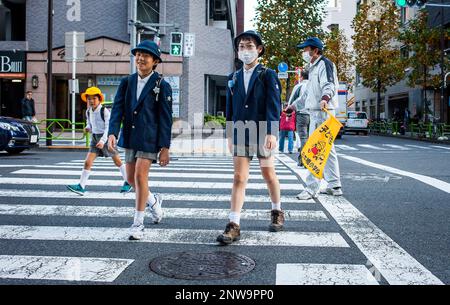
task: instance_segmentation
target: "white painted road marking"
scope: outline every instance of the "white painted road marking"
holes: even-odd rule
[[[0,226],[0,239],[7,240],[48,240],[81,241],[118,242],[128,242],[128,228],[84,227],[31,226]],[[245,231],[241,236],[241,240],[235,245],[248,246],[267,246],[271,247],[284,246],[309,247],[350,247],[339,233],[319,232],[279,232],[275,233],[259,231]],[[217,244],[215,241],[221,230],[161,229],[147,228],[143,238],[138,242],[153,243],[196,244]]]
[[[206,189],[222,189],[231,190],[232,188],[233,182],[226,183],[206,182],[197,182],[193,181],[189,182],[185,181],[149,181],[149,187],[154,188],[176,188],[199,189],[205,188]],[[2,177],[0,180],[0,184],[27,185],[69,185],[78,183],[78,181],[73,179],[52,179],[30,178],[6,178]],[[87,186],[123,186],[123,180],[108,180],[90,179]],[[281,190],[286,190],[299,191],[303,190],[303,186],[298,183],[286,184],[280,183]],[[247,189],[265,190],[267,187],[266,183],[247,183]]]
[[[180,172],[192,172],[215,173],[223,172],[228,173],[234,173],[234,169],[232,167],[228,168],[203,168],[199,167],[193,168],[180,168],[168,167],[164,168],[158,167],[152,167],[150,175],[155,172],[169,172],[173,171]],[[74,165],[71,163],[65,163],[69,165],[0,165],[0,168],[22,168],[26,167],[35,168],[52,169],[50,168],[59,169],[77,169],[81,170],[78,172],[80,175],[83,164],[78,165]],[[95,173],[96,170],[107,170],[116,171],[119,169],[115,166],[98,166],[94,165],[92,169]],[[292,172],[283,166],[284,169],[276,169],[277,174],[287,174]],[[261,173],[261,171],[258,167],[258,169],[250,169],[250,174],[255,173]]]
[[[55,216],[78,217],[132,217],[136,208],[132,207],[85,206],[74,206],[44,205],[18,205],[0,204],[0,215],[31,216]],[[164,208],[164,218],[187,219],[227,219],[229,215],[229,209],[213,209],[191,208]],[[287,220],[294,221],[328,221],[327,216],[321,211],[313,211],[285,210],[285,216]],[[258,220],[266,220],[270,219],[270,210],[254,209],[243,209],[241,215],[241,219]]]
[[[404,145],[406,146],[414,148],[417,148],[427,150],[431,150],[432,148],[426,146],[412,145],[406,144],[408,145]]]
[[[387,150],[384,148],[375,146],[367,144],[356,144],[359,146],[365,148],[377,150]]]
[[[398,150],[410,150],[409,148],[398,145],[388,144],[384,144],[382,145],[388,147]]]
[[[47,280],[70,281],[108,282],[112,282],[135,260],[127,259],[95,258],[73,257],[35,256],[0,255],[0,278],[7,279]]]
[[[380,285],[377,281],[366,267],[362,265],[348,265],[326,264],[277,264],[276,273],[276,285]]]
[[[197,179],[224,179],[233,180],[235,174],[227,174],[221,173],[217,174],[207,173],[190,173],[150,172],[149,176],[151,180],[152,177],[165,178],[178,178]],[[79,176],[81,171],[61,170],[45,170],[25,169],[13,171],[12,175],[13,174],[22,175],[40,175],[44,176],[48,175],[63,176]],[[115,171],[92,171],[91,176],[121,177],[121,174],[118,169]],[[298,179],[292,175],[278,175],[279,180],[292,180],[297,181]],[[251,174],[248,179],[259,180],[264,180],[261,174],[255,175]]]
[[[337,148],[341,150],[357,151],[359,150],[355,148],[347,145],[335,145],[336,147]]]
[[[450,147],[441,146],[433,145],[432,146],[432,147],[441,149],[450,150]]]
[[[0,198],[12,198],[16,197],[21,198],[67,198],[84,200],[95,199],[126,200],[135,200],[135,193],[128,193],[122,194],[118,192],[92,192],[90,191],[86,192],[84,196],[79,196],[67,190],[62,192],[54,191],[31,190],[15,189],[2,189],[0,193]],[[203,194],[186,193],[182,194],[178,193],[163,193],[162,195],[165,203],[169,203],[169,201],[203,202],[229,202],[231,197],[229,194],[215,194],[201,193]],[[270,196],[258,195],[246,195],[246,203],[262,203],[269,204],[270,200]],[[282,196],[281,201],[283,203],[299,203],[299,201],[292,196]],[[303,202],[301,203],[313,204],[317,203],[313,200]]]
[[[340,155],[340,157],[360,164],[379,169],[385,171],[393,173],[397,175],[401,175],[407,177],[412,178],[424,183],[441,190],[445,192],[450,193],[450,183],[445,182],[441,180],[427,176],[418,174],[383,165],[364,160],[353,156]]]
[[[332,217],[373,265],[390,284],[397,285],[442,285],[443,283],[434,275],[381,230],[356,208],[343,197],[335,197],[324,195],[319,195],[318,199]],[[286,156],[279,156],[278,159],[295,172],[297,172],[296,162]]]

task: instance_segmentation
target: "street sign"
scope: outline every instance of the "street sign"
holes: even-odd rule
[[[279,72],[278,74],[278,78],[281,79],[288,79],[288,73],[286,72]]]
[[[70,79],[69,82],[69,92],[72,94],[76,94],[80,93],[79,88],[79,80],[77,79]]]
[[[184,56],[186,57],[190,57],[194,56],[195,52],[195,34],[191,33],[185,33],[184,38]]]
[[[170,55],[173,56],[181,57],[183,52],[183,33],[179,32],[172,32],[171,35],[170,51]]]
[[[289,68],[287,64],[288,63],[282,62],[278,65],[278,69],[280,73],[281,72],[284,73],[288,71]]]
[[[78,62],[84,62],[85,56],[85,32],[66,32],[65,35],[65,62],[71,62],[75,61]]]

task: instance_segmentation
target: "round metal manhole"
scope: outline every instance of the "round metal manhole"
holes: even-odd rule
[[[153,260],[150,264],[150,268],[153,272],[166,277],[178,279],[195,280],[221,279],[241,276],[252,271],[255,267],[255,262],[250,258],[243,255],[226,252],[181,252],[159,257]]]

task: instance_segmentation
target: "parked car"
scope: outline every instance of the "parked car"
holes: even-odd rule
[[[354,132],[357,134],[362,133],[365,135],[367,135],[369,131],[369,122],[368,118],[367,113],[363,112],[349,111],[347,115],[347,120],[345,126],[345,132]]]
[[[9,153],[19,153],[27,149],[29,149],[37,145],[39,141],[39,130],[33,123],[23,120],[5,117],[0,117],[0,151],[6,151]]]

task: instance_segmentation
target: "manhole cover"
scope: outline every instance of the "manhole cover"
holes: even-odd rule
[[[243,255],[226,252],[181,252],[159,257],[153,260],[150,264],[150,269],[155,272],[163,276],[177,279],[196,280],[221,279],[235,277],[245,274],[253,270],[255,266],[255,262],[250,258]]]

